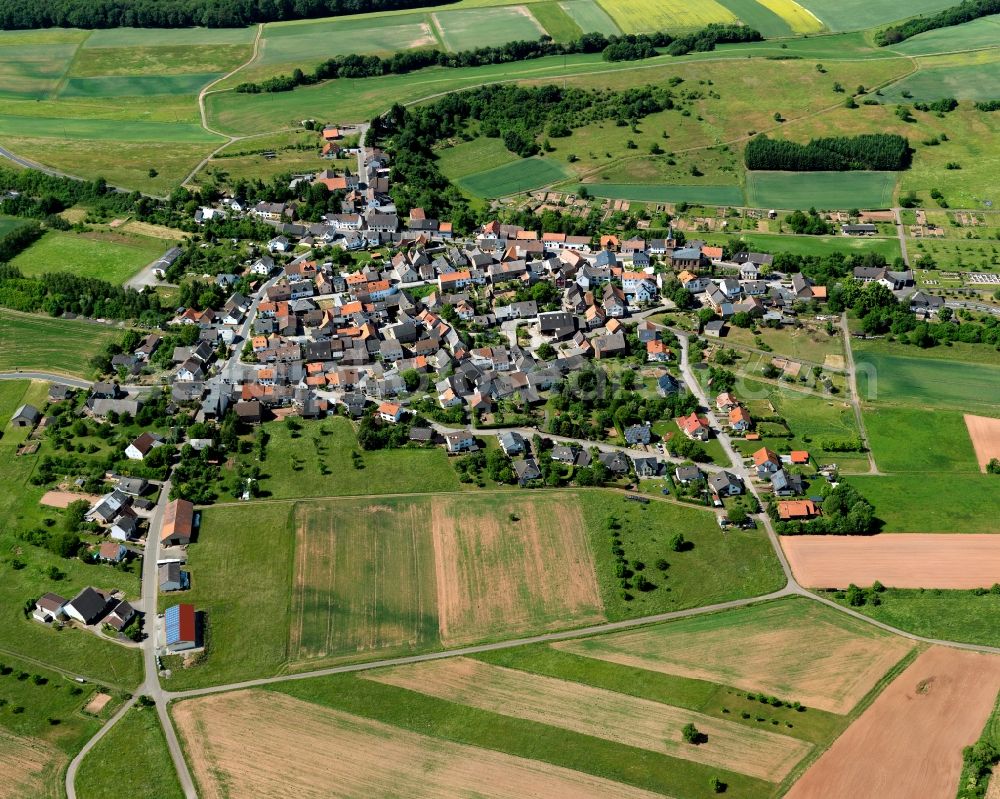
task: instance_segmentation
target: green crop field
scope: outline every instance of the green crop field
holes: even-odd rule
[[[936,67],[928,66],[887,88],[883,93],[888,102],[929,101],[948,97],[971,101],[1000,99],[1000,61],[995,60],[987,63]],[[909,92],[908,96],[904,96],[903,92]]]
[[[85,48],[116,47],[156,47],[168,44],[174,46],[189,46],[251,44],[256,33],[255,28],[251,26],[243,28],[175,28],[168,31],[149,28],[111,28],[95,30],[90,33],[85,42]]]
[[[184,795],[168,750],[164,733],[154,708],[141,708],[137,706],[130,710],[88,754],[81,763],[75,786],[79,799],[100,799],[112,795],[125,795],[138,799],[155,796],[164,799],[182,799]]]
[[[560,3],[555,0],[548,0],[544,2],[533,3],[531,7],[532,14],[554,40],[559,41],[570,41],[579,38],[584,32],[573,18],[568,15]]]
[[[50,318],[45,316],[0,310],[0,370],[37,370],[89,377],[93,373],[88,361],[107,343],[118,339],[121,331],[95,323]]]
[[[148,47],[114,47],[82,48],[73,63],[69,77],[144,76],[160,77],[171,75],[226,72],[248,59],[252,51],[251,46],[242,44],[220,45],[171,45]]]
[[[992,475],[936,472],[892,476],[852,476],[850,481],[875,507],[875,515],[885,522],[884,532],[955,533],[1000,533],[1000,519],[996,511],[996,476]]]
[[[585,519],[591,534],[591,547],[598,565],[598,576],[607,614],[610,619],[647,615],[762,594],[779,589],[784,583],[783,575],[765,536],[761,530],[721,532],[712,513],[707,509],[689,508],[654,500],[648,506],[629,502],[622,497],[588,493],[583,495]],[[632,601],[624,601],[619,579],[615,577],[615,560],[609,540],[611,516],[618,525],[626,560],[645,563],[643,574],[656,587],[647,591],[632,590]],[[678,532],[695,545],[690,551],[672,552],[669,541]],[[655,565],[660,558],[667,560],[668,569],[658,570]]]
[[[962,413],[937,409],[933,412],[934,424],[928,424],[928,409],[878,405],[864,405],[864,420],[873,454],[880,470],[894,474],[909,472],[948,475],[948,479],[956,473],[981,473]]]
[[[501,6],[469,9],[438,11],[432,14],[433,22],[440,32],[442,43],[452,51],[472,49],[483,45],[484,32],[488,31],[490,40],[494,45],[517,40],[535,40],[546,32],[530,13],[529,6]]]
[[[744,202],[743,193],[739,186],[688,185],[666,184],[636,184],[588,183],[579,185],[578,190],[585,187],[594,197],[659,203],[670,202],[674,203],[685,202],[698,204],[743,206]]]
[[[64,118],[36,118],[0,114],[0,135],[7,137],[28,137],[51,138],[53,148],[58,148],[60,139],[69,140],[77,139],[132,142],[172,142],[183,143],[200,142],[221,144],[223,140],[205,130],[198,124],[96,119]]]
[[[388,54],[417,47],[434,46],[438,44],[427,14],[413,13],[398,16],[346,18],[309,22],[274,24],[266,26],[258,64],[273,64],[296,63],[312,64],[339,54],[358,53]]]
[[[906,404],[930,408],[954,408],[960,410],[996,408],[996,399],[1000,394],[1000,367],[933,358],[924,358],[888,355],[858,347],[854,353],[858,369],[858,388],[863,400],[870,402]]]
[[[78,276],[102,279],[114,284],[120,284],[132,277],[136,272],[161,256],[169,246],[169,242],[145,237],[120,235],[112,233],[81,234],[58,231],[50,231],[10,262],[26,275],[36,275],[48,272],[69,272]]]
[[[714,0],[702,0],[695,4],[677,0],[604,0],[601,5],[624,32],[635,33],[651,30],[666,30],[671,32],[698,29],[714,22],[735,22],[736,16],[725,7]]]
[[[892,198],[897,176],[896,172],[781,172],[747,171],[747,190],[748,205],[761,208],[798,209],[814,207],[821,209],[856,208],[886,208],[892,206]]]
[[[181,75],[159,77],[145,76],[124,77],[117,76],[82,78],[69,78],[60,93],[60,97],[102,97],[172,95],[196,95],[200,88],[218,77],[220,73]]]
[[[917,0],[902,7],[891,0],[815,0],[799,0],[800,4],[809,10],[832,30],[837,31],[859,30],[889,23],[901,18],[936,12],[954,5],[950,0]]]
[[[720,0],[721,4],[728,9],[747,25],[757,30],[766,37],[786,37],[793,35],[793,30],[788,21],[771,9],[756,0]]]
[[[6,40],[0,38],[0,94],[34,99],[46,96],[56,88],[62,76],[69,66],[77,49],[76,44],[48,44],[43,46],[28,44],[3,44]]]
[[[874,606],[868,604],[854,609],[872,618],[897,628],[926,637],[1000,648],[1000,626],[996,623],[1000,615],[1000,595],[991,593],[980,596],[966,590],[916,589],[889,589],[880,594],[881,604]],[[831,593],[826,595],[835,598]]]
[[[598,32],[606,34],[619,34],[620,30],[613,20],[595,0],[566,0],[560,4],[563,9],[584,32]]]
[[[566,177],[568,173],[562,165],[550,159],[534,157],[520,160],[494,168],[472,174],[458,180],[458,185],[472,194],[482,197],[493,198],[530,190],[556,182]]]
[[[980,47],[995,47],[1000,39],[1000,15],[993,15],[967,23],[939,29],[920,34],[898,44],[893,45],[891,49],[909,55],[923,55],[952,52]]]

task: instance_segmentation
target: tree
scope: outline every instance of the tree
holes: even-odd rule
[[[682,737],[685,742],[694,745],[698,745],[708,741],[708,736],[697,729],[693,723],[687,723],[682,729]]]
[[[1000,458],[992,458],[988,463],[986,469],[987,473],[992,474],[1000,474]]]
[[[719,794],[724,793],[727,789],[727,784],[723,782],[717,777],[712,777],[710,781],[710,786],[714,793]]]
[[[750,314],[744,311],[740,311],[733,315],[730,322],[735,326],[745,329],[751,328],[753,325],[753,319]]]
[[[739,504],[734,504],[729,511],[728,516],[730,522],[736,525],[741,525],[745,523],[749,517],[745,508]]]
[[[542,342],[535,350],[536,354],[540,359],[545,360],[551,359],[555,354],[555,350],[549,342]]]
[[[690,542],[687,541],[683,533],[676,533],[671,538],[669,544],[672,551],[677,552],[685,551],[691,548]]]

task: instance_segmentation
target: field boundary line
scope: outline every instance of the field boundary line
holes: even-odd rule
[[[97,743],[110,732],[113,727],[119,722],[136,703],[138,699],[137,695],[125,702],[107,722],[102,725],[94,735],[84,745],[68,765],[65,776],[65,786],[67,799],[76,799],[75,781],[78,770],[83,761]]]
[[[258,23],[257,30],[253,42],[252,52],[249,59],[224,75],[214,80],[202,88],[198,96],[198,101],[201,125],[207,132],[233,139],[235,138],[215,130],[208,126],[204,99],[209,90],[214,86],[227,79],[251,64],[257,59],[264,26],[263,23]]]
[[[52,101],[57,100],[65,87],[69,79],[69,75],[76,63],[86,43],[93,34],[94,30],[89,30],[83,40],[78,43],[72,57],[67,64],[66,68],[61,75],[48,99]]]

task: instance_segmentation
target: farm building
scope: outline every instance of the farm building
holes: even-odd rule
[[[109,599],[108,595],[93,588],[87,587],[81,591],[78,595],[64,606],[64,612],[70,618],[88,625],[95,623],[103,617],[107,608]]]
[[[185,603],[167,607],[164,617],[165,621],[165,642],[167,649],[171,652],[179,652],[197,647],[197,616],[193,605]]]
[[[182,570],[180,562],[175,562],[164,563],[158,566],[158,579],[160,591],[166,592],[190,589],[190,576],[189,572]]]
[[[67,602],[66,599],[53,593],[46,593],[36,601],[32,616],[36,620],[43,623],[48,623],[58,618]]]
[[[12,427],[33,427],[39,420],[41,415],[38,409],[29,404],[24,404],[17,409],[11,420]]]
[[[166,506],[161,533],[161,543],[166,546],[183,545],[190,543],[192,538],[195,524],[193,504],[186,500],[174,500]]]

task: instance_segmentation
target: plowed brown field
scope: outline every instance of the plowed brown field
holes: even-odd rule
[[[994,706],[1000,684],[1000,657],[934,646],[917,658],[875,701],[791,789],[785,799],[843,799],[847,797],[875,797],[887,799],[954,799],[962,763],[962,748],[977,740]]]
[[[784,536],[781,543],[797,580],[805,586],[815,588],[846,588],[849,584],[870,585],[877,580],[888,587],[913,588],[967,589],[990,586],[1000,580],[1000,536],[987,534],[893,534],[872,536]]]
[[[964,418],[977,458],[981,471],[985,472],[987,465],[992,458],[1000,458],[1000,418],[991,418],[965,414]]]
[[[243,691],[183,701],[173,708],[174,719],[182,736],[189,742],[189,759],[203,799],[235,797],[242,799],[332,799],[372,799],[376,797],[423,797],[429,799],[620,799],[664,799],[649,792],[563,768],[425,736],[279,694],[262,691]]]
[[[717,766],[778,783],[813,747],[804,741],[708,716],[700,713],[591,686],[487,664],[472,659],[458,658],[398,667],[367,674],[366,678],[497,713],[526,719],[713,766]],[[690,722],[707,736],[707,741],[695,747],[683,741],[680,730]]]
[[[61,795],[61,791],[57,791],[49,779],[50,775],[59,773],[61,764],[66,758],[62,753],[41,741],[12,735],[0,729],[0,799],[37,799]]]

